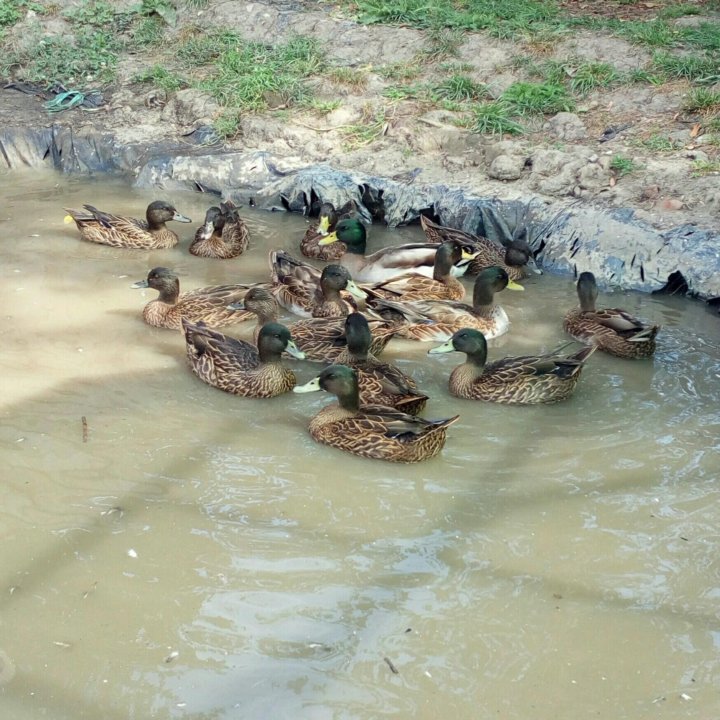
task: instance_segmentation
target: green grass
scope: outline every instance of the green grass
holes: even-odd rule
[[[384,79],[393,80],[401,80],[405,81],[414,79],[420,74],[421,70],[417,63],[406,63],[398,62],[385,65],[374,68],[374,72]]]
[[[168,92],[173,92],[183,88],[188,87],[188,83],[184,78],[169,71],[166,68],[156,65],[133,77],[135,82],[151,84]]]
[[[665,52],[655,52],[652,59],[652,69],[669,78],[685,79],[697,82],[713,81],[720,77],[720,59],[692,54],[684,55],[676,55]]]
[[[459,102],[483,99],[487,94],[487,89],[485,85],[477,83],[467,76],[460,74],[453,74],[445,80],[432,86],[430,90],[431,97],[435,100],[446,100]]]
[[[178,49],[178,59],[188,68],[205,66],[205,76],[193,84],[207,91],[226,109],[216,128],[221,135],[229,138],[234,133],[241,112],[257,112],[281,104],[289,106],[310,102],[310,94],[305,82],[309,76],[323,72],[326,66],[318,42],[301,36],[291,38],[283,44],[272,46],[246,41],[230,31],[200,35],[190,38]]]
[[[447,27],[439,24],[429,27],[426,33],[428,44],[423,52],[424,58],[429,61],[435,61],[446,58],[455,57],[459,54],[459,50],[465,39],[462,29]]]
[[[323,116],[332,112],[342,106],[342,101],[338,100],[332,100],[326,101],[315,99],[311,99],[306,105],[307,108],[318,115]]]
[[[611,64],[598,62],[596,63],[585,63],[579,66],[573,75],[570,81],[570,89],[578,94],[584,95],[594,90],[608,87],[619,81],[619,74]]]
[[[324,75],[336,84],[345,85],[355,90],[361,90],[365,88],[368,81],[368,73],[367,69],[361,69],[344,66],[330,66],[325,69]]]
[[[471,117],[464,125],[473,132],[481,134],[522,134],[524,129],[513,117],[507,106],[501,102],[495,101],[471,106]]]
[[[615,173],[619,177],[632,173],[640,169],[639,165],[633,160],[622,155],[615,155],[611,160],[610,167]]]
[[[645,139],[638,142],[637,144],[648,150],[655,152],[667,152],[681,149],[683,144],[672,140],[667,136],[660,133],[656,133]]]
[[[692,111],[714,112],[716,111],[720,112],[720,91],[711,90],[706,88],[699,87],[691,90],[684,102],[683,106],[685,110]]]
[[[697,177],[709,174],[720,174],[720,160],[696,160],[693,164],[693,169],[692,176]]]
[[[384,133],[387,126],[387,116],[385,108],[373,109],[367,106],[364,113],[365,116],[362,122],[347,126],[341,131],[345,138],[345,150],[353,150],[370,144],[381,137]]]
[[[131,44],[138,48],[143,48],[158,45],[165,35],[165,24],[161,19],[154,17],[143,17],[136,23],[131,32]]]
[[[575,100],[569,95],[567,90],[563,85],[546,83],[516,82],[509,86],[498,99],[513,115],[548,114],[553,114],[563,111],[572,111],[575,106]]]
[[[701,14],[701,10],[697,5],[693,5],[685,3],[680,3],[682,4],[672,5],[661,9],[658,13],[658,17],[665,20],[671,20],[686,16],[697,15]]]

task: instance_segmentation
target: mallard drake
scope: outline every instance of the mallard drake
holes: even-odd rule
[[[178,235],[166,227],[165,223],[172,220],[189,224],[190,219],[178,213],[174,207],[165,201],[154,201],[146,208],[146,220],[114,215],[101,211],[90,205],[84,205],[85,211],[64,208],[68,214],[65,218],[66,223],[75,222],[84,240],[116,247],[139,249],[164,249],[174,247],[178,242]]]
[[[252,318],[252,313],[245,311],[235,311],[228,308],[229,304],[241,300],[252,285],[241,284],[201,287],[180,294],[179,277],[166,267],[157,267],[149,271],[147,279],[133,283],[132,288],[152,288],[158,290],[160,296],[146,304],[143,310],[143,318],[150,326],[172,329],[181,329],[183,317],[193,323],[203,321],[213,327],[218,327],[232,324]]]
[[[456,332],[444,345],[429,350],[429,354],[437,354],[455,351],[466,353],[466,362],[453,370],[449,379],[450,394],[461,398],[509,404],[529,404],[552,403],[567,399],[571,396],[577,384],[585,362],[595,351],[595,347],[584,347],[574,354],[563,355],[558,351],[536,356],[507,357],[487,364],[487,341],[479,330],[464,328]]]
[[[459,242],[452,240],[440,244],[435,255],[432,279],[416,273],[408,273],[394,277],[386,281],[361,287],[372,297],[403,301],[426,300],[463,300],[465,293],[465,289],[461,282],[452,275],[452,268],[462,260],[471,260],[475,256],[465,251]]]
[[[314,380],[293,389],[296,394],[324,390],[337,396],[338,403],[325,407],[310,420],[309,427],[310,436],[316,441],[364,457],[404,463],[418,462],[433,457],[439,453],[445,444],[447,428],[458,420],[459,416],[433,421],[423,419],[392,408],[378,405],[360,405],[357,372],[345,365],[332,365],[324,369]]]
[[[434,243],[440,243],[450,240],[455,240],[472,252],[474,256],[467,269],[467,274],[476,274],[486,267],[499,266],[506,270],[510,279],[516,281],[523,279],[532,273],[542,274],[534,259],[532,250],[525,240],[513,239],[506,247],[498,245],[488,239],[435,223],[425,216],[421,215],[421,225],[429,242]]]
[[[228,259],[239,256],[247,249],[249,242],[249,232],[247,226],[240,217],[234,204],[229,201],[220,205],[220,207],[212,206],[206,212],[204,224],[196,231],[194,239],[189,248],[189,252],[194,255],[207,258]]]
[[[208,327],[203,323],[194,324],[183,318],[182,322],[185,335],[187,356],[193,372],[203,381],[226,392],[246,397],[269,398],[288,392],[296,385],[295,373],[282,365],[281,356],[284,351],[299,359],[304,359],[304,355],[293,343],[289,329],[278,323],[267,324],[261,329],[258,339],[257,348],[246,342],[225,335]]]
[[[357,371],[361,403],[387,406],[396,408],[413,415],[420,413],[425,407],[428,397],[418,392],[414,379],[392,364],[379,361],[370,351],[372,339],[369,325],[364,316],[358,313],[351,313],[345,320],[346,348],[339,354],[336,364],[346,365]]]
[[[298,315],[306,317],[342,317],[355,310],[355,306],[340,295],[341,291],[345,290],[354,298],[364,301],[367,296],[353,281],[347,268],[335,264],[328,265],[320,272],[315,268],[294,258],[284,251],[272,251],[270,256],[271,272],[271,292],[282,307]]]
[[[449,301],[426,301],[400,302],[378,299],[371,301],[372,307],[386,319],[403,323],[403,327],[398,331],[398,336],[421,341],[446,341],[458,330],[469,327],[480,330],[488,339],[497,337],[507,332],[510,322],[503,308],[494,303],[494,294],[506,288],[522,291],[522,287],[509,279],[506,271],[499,267],[490,267],[483,270],[476,278],[473,291],[473,305]]]
[[[357,210],[355,202],[351,200],[337,211],[332,203],[326,202],[321,204],[319,214],[319,221],[317,225],[312,225],[307,229],[300,246],[302,254],[311,258],[332,262],[336,262],[343,256],[347,249],[346,245],[342,242],[337,242],[330,245],[319,245],[319,241],[325,236],[334,231],[339,220],[352,217]]]
[[[646,358],[652,356],[656,348],[656,336],[660,328],[659,325],[648,326],[622,309],[614,308],[595,309],[598,292],[595,276],[590,272],[582,272],[577,280],[577,290],[580,306],[566,314],[563,321],[563,329],[574,338],[583,342],[595,345],[601,350],[618,357],[630,359]]]
[[[416,243],[387,247],[365,256],[367,238],[365,226],[356,218],[349,218],[339,222],[334,232],[319,240],[319,246],[325,246],[341,240],[347,247],[347,251],[342,257],[341,263],[348,268],[356,281],[366,283],[382,282],[398,275],[413,272],[432,278],[437,245],[429,243]],[[453,270],[453,274],[462,275],[466,269],[464,265]]]
[[[306,354],[306,359],[328,363],[334,362],[347,347],[344,318],[310,318],[296,321],[289,325],[295,344]],[[261,327],[270,322],[278,322],[279,306],[272,294],[264,287],[254,287],[249,290],[242,301],[231,305],[231,309],[248,310],[257,316],[258,322],[254,330],[255,343]],[[398,327],[380,319],[372,319],[368,320],[372,336],[370,352],[374,355],[379,355],[393,336],[397,333]]]

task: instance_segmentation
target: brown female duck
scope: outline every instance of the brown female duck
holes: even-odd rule
[[[155,201],[147,207],[146,220],[114,215],[101,211],[90,205],[84,205],[85,212],[66,208],[66,222],[75,222],[84,240],[116,247],[139,249],[164,249],[174,247],[178,241],[176,233],[166,227],[165,223],[172,220],[189,224],[190,219],[178,213],[174,207],[165,201]]]
[[[616,308],[596,309],[598,290],[594,275],[590,272],[582,272],[577,283],[577,290],[580,306],[566,314],[563,321],[564,330],[577,340],[597,346],[602,351],[622,358],[635,359],[651,357],[656,350],[656,336],[660,328],[659,325],[648,326],[622,309]]]
[[[201,380],[223,391],[246,397],[269,398],[288,392],[296,385],[295,374],[281,364],[281,354],[286,351],[297,358],[304,359],[304,354],[296,347],[287,328],[277,323],[271,323],[263,327],[259,335],[257,348],[246,342],[225,335],[208,327],[203,323],[194,324],[183,318],[187,357],[193,371]]]
[[[168,268],[156,267],[149,272],[146,280],[142,280],[132,284],[133,288],[153,288],[159,292],[159,297],[146,304],[143,310],[143,318],[150,326],[172,329],[181,329],[183,317],[193,323],[203,321],[214,328],[237,323],[252,318],[252,313],[245,311],[238,311],[228,308],[229,304],[241,300],[252,285],[241,284],[203,287],[194,289],[181,294],[178,276]]]
[[[420,418],[386,406],[360,404],[357,372],[344,365],[331,365],[323,370],[314,380],[293,389],[296,394],[324,390],[336,395],[338,402],[324,408],[309,421],[309,433],[315,441],[364,457],[404,463],[418,462],[435,456],[444,448],[447,428],[458,420],[459,416],[433,421]]]
[[[249,232],[247,226],[240,217],[234,204],[229,201],[220,205],[220,207],[212,206],[207,210],[204,224],[196,231],[194,239],[189,248],[189,252],[194,255],[207,258],[228,259],[236,257],[243,253],[249,245]]]
[[[573,354],[563,355],[557,351],[536,356],[507,357],[487,364],[487,342],[482,333],[471,328],[463,328],[455,333],[446,343],[430,350],[429,355],[458,351],[466,354],[466,362],[453,370],[449,379],[450,394],[461,398],[509,404],[529,404],[552,403],[569,398],[574,391],[585,363],[595,350],[595,347],[585,347]]]

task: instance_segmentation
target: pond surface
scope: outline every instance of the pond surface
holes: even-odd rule
[[[181,334],[144,325],[140,308],[156,293],[129,288],[152,267],[163,264],[179,270],[182,287],[266,279],[269,248],[297,248],[306,225],[302,217],[243,210],[252,234],[252,248],[237,260],[213,261],[189,256],[186,245],[213,197],[133,190],[121,184],[34,172],[0,176],[2,367],[0,550],[0,717],[11,719],[286,718],[373,720],[380,717],[533,720],[717,718],[720,705],[720,506],[718,448],[720,432],[720,338],[717,320],[702,305],[682,298],[620,294],[600,297],[663,326],[654,360],[631,362],[594,354],[571,401],[547,407],[509,407],[451,399],[446,377],[462,356],[426,357],[430,344],[393,341],[386,351],[431,397],[427,417],[461,414],[440,457],[411,467],[365,460],[313,443],[306,431],[308,418],[331,400],[325,393],[248,401],[205,386],[187,369]],[[182,244],[164,252],[125,251],[83,242],[61,209],[89,203],[112,212],[138,215],[155,198],[169,199],[195,223],[175,226]],[[513,323],[509,334],[491,343],[490,357],[551,349],[564,340],[560,317],[576,300],[572,279],[543,276],[527,280],[525,293],[502,292],[500,299]],[[373,247],[416,238],[420,231],[372,228]],[[316,375],[316,365],[292,361],[301,383]],[[249,338],[250,323],[226,330]]]

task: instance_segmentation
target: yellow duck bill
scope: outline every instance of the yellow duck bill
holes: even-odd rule
[[[320,380],[319,375],[312,380],[302,385],[297,385],[293,388],[293,392],[298,393],[308,393],[322,390],[321,389],[320,384]]]

